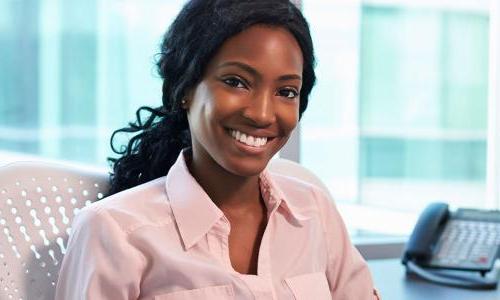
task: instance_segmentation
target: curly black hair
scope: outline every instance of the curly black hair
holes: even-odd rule
[[[116,130],[112,135],[110,141],[112,150],[121,157],[108,159],[112,167],[110,195],[146,182],[167,174],[182,149],[191,146],[190,134],[186,111],[181,108],[181,99],[201,81],[207,64],[226,40],[253,25],[259,24],[285,28],[295,37],[301,49],[303,57],[303,79],[299,105],[299,118],[307,108],[308,98],[316,79],[314,71],[315,60],[312,41],[308,24],[299,9],[288,0],[191,0],[186,3],[164,36],[157,64],[159,74],[163,80],[162,91],[162,106],[156,108],[148,107],[140,107],[136,113],[136,121],[129,123],[127,127]],[[127,144],[118,149],[114,145],[113,141],[118,133],[134,134]]]

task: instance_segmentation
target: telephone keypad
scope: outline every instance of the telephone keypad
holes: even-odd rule
[[[500,245],[500,223],[492,220],[487,222],[483,221],[463,219],[451,219],[446,225],[436,246],[435,250],[435,254],[430,264],[442,267],[446,266],[454,268],[467,269],[487,268],[493,264],[497,256],[497,252]]]

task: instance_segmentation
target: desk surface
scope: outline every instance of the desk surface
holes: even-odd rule
[[[383,300],[431,300],[435,299],[444,300],[500,300],[500,289],[488,291],[477,291],[448,287],[433,284],[413,277],[407,279],[405,270],[399,259],[390,259],[386,260],[374,260],[368,261],[376,286]]]

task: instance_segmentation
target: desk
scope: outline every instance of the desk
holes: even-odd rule
[[[414,277],[407,278],[405,270],[399,259],[386,259],[382,260],[374,260],[368,261],[376,286],[383,300],[475,300],[500,300],[500,289],[488,291],[480,291],[468,290],[432,284]]]

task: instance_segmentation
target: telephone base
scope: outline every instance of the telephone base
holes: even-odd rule
[[[497,288],[500,275],[500,268],[496,267],[489,272],[480,272],[476,272],[444,269],[426,268],[419,266],[412,262],[408,262],[406,270],[407,277],[412,279],[419,278],[431,282],[460,288],[473,289],[495,289]]]

